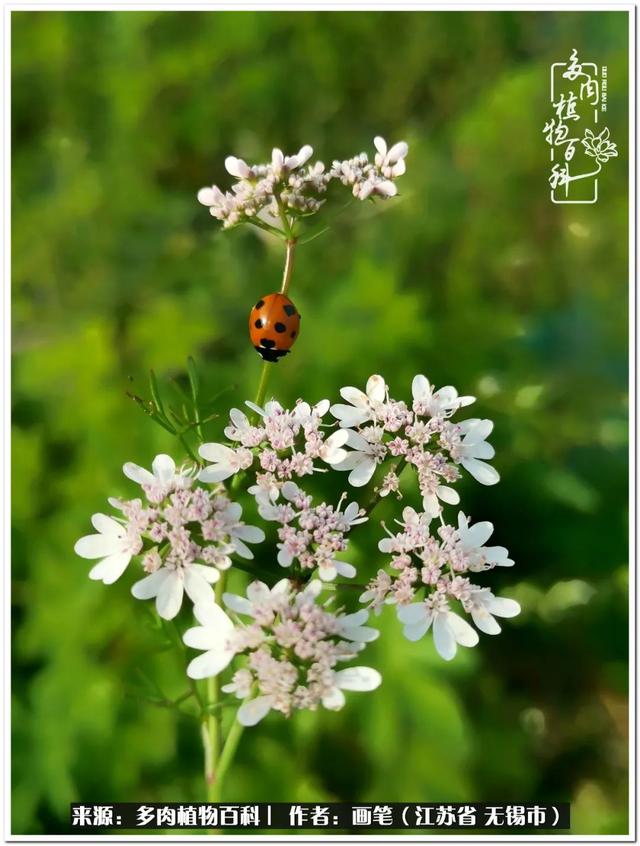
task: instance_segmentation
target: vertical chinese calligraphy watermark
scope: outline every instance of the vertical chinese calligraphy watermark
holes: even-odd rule
[[[544,126],[543,132],[550,149],[551,168],[549,178],[551,201],[558,204],[577,203],[596,203],[598,198],[598,177],[603,167],[610,158],[618,156],[617,145],[611,141],[608,127],[600,127],[600,118],[607,110],[608,91],[607,66],[599,67],[593,62],[579,62],[577,52],[574,48],[568,62],[553,62],[550,71],[550,98],[554,115]]]

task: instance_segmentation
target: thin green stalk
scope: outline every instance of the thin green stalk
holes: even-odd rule
[[[205,778],[207,797],[207,801],[216,801],[218,779],[217,775],[218,763],[222,746],[221,709],[216,707],[220,704],[220,687],[218,677],[214,676],[207,679],[207,707],[212,709],[205,716],[202,723],[202,736],[205,764]],[[221,572],[215,591],[215,601],[220,606],[226,578],[226,572]]]
[[[254,402],[255,405],[262,407],[265,399],[269,376],[270,374],[270,362],[264,361],[262,366],[260,379],[258,388]]]
[[[297,238],[290,238],[286,240],[286,250],[285,263],[281,288],[281,293],[287,295],[289,289],[293,271],[295,252],[297,242]]]
[[[284,233],[276,227],[273,226],[258,218],[248,218],[247,222],[272,234],[280,238],[287,233]]]
[[[217,777],[217,768],[216,763],[220,755],[221,737],[220,715],[218,710],[210,711],[203,722],[203,740],[205,755],[205,777],[207,789],[207,801],[216,801],[215,797]],[[210,706],[216,706],[219,701],[219,684],[217,676],[207,679],[207,701]]]
[[[229,731],[217,768],[213,796],[209,801],[221,801],[221,792],[226,774],[232,762],[245,726],[241,725],[236,717]]]

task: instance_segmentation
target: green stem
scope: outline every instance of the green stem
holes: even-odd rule
[[[207,789],[207,801],[216,801],[215,797],[217,780],[217,763],[220,753],[221,739],[220,712],[216,710],[208,714],[203,724],[203,738],[205,750],[205,777]],[[219,684],[217,676],[207,679],[207,700],[209,705],[217,705],[219,701]]]
[[[217,707],[220,703],[220,688],[218,676],[208,677],[207,684],[207,707],[213,708],[205,716],[202,723],[202,736],[205,764],[205,778],[207,801],[220,801],[216,798],[219,794],[218,783],[218,763],[222,746],[221,709]],[[215,598],[216,604],[220,605],[227,573],[222,572],[215,588]]]
[[[279,238],[286,237],[286,233],[258,218],[248,218],[247,222],[272,234]]]
[[[288,293],[289,288],[293,271],[295,251],[297,243],[297,238],[290,238],[286,240],[286,250],[285,263],[281,288],[281,293],[285,295]]]
[[[230,729],[221,755],[218,763],[213,794],[215,798],[210,798],[210,801],[221,801],[221,794],[222,788],[226,774],[232,762],[245,726],[241,725],[236,717]]]
[[[268,381],[270,373],[270,362],[264,361],[262,365],[261,374],[258,388],[254,402],[255,405],[262,407],[265,399]]]

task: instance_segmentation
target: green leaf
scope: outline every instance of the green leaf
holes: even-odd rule
[[[156,376],[152,368],[149,372],[149,377],[150,391],[155,404],[161,413],[165,416],[164,408]]]
[[[197,403],[199,392],[199,377],[195,361],[192,356],[189,356],[187,360],[187,368],[192,394],[194,407],[197,407]]]

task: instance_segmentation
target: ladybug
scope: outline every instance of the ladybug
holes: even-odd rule
[[[292,301],[282,293],[271,293],[261,298],[252,309],[249,315],[249,331],[252,344],[261,357],[266,361],[275,362],[288,353],[298,336],[300,323],[300,315]]]

